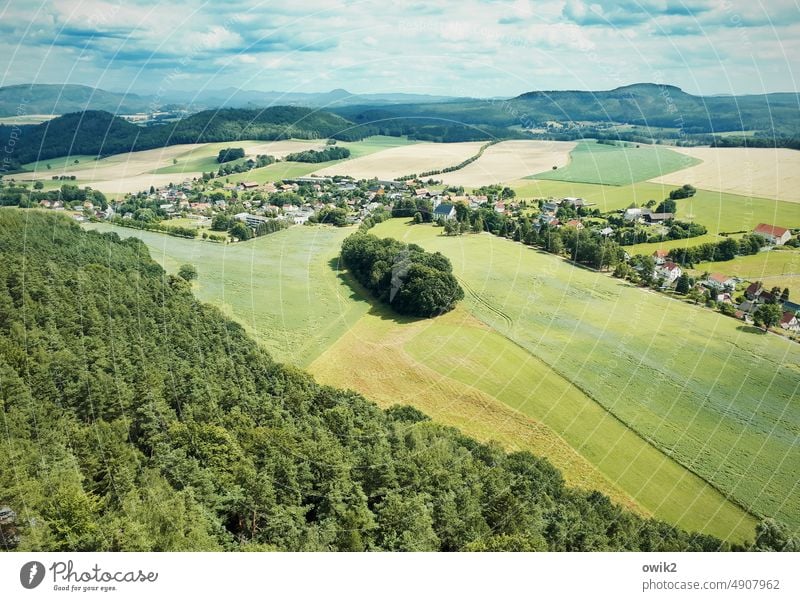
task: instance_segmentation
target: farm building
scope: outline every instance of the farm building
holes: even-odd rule
[[[771,244],[778,246],[785,244],[791,238],[791,233],[787,228],[761,223],[754,229],[754,233],[763,237]]]

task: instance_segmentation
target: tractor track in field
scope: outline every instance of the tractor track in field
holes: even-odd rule
[[[457,277],[458,282],[466,291],[474,299],[482,306],[501,318],[504,322],[507,328],[511,329],[514,324],[513,319],[506,313],[496,307],[488,301],[477,292],[464,280]]]

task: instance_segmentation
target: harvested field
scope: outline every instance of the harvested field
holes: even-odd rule
[[[698,188],[800,203],[800,151],[782,148],[679,148],[675,147],[674,151],[702,160],[700,164],[661,176],[650,181],[674,185],[691,184]]]
[[[526,140],[516,140],[503,142],[488,147],[478,160],[457,171],[444,174],[440,177],[445,184],[464,186],[470,188],[499,183],[504,183],[557,167],[562,167],[568,164],[570,151],[577,145],[573,142]]]
[[[391,179],[406,175],[444,168],[455,165],[476,154],[484,142],[464,142],[462,143],[422,143],[396,147],[378,152],[315,171],[315,174],[324,176],[343,175],[361,179],[376,177],[383,179]]]

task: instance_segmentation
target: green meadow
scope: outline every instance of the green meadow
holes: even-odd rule
[[[700,162],[699,160],[680,154],[662,146],[634,145],[618,146],[597,143],[592,141],[582,141],[570,152],[570,162],[564,167],[534,175],[530,179],[553,180],[580,183],[591,183],[605,185],[620,186],[657,177],[664,174],[687,168]]]
[[[86,228],[114,232],[123,237],[135,236],[143,240],[149,247],[152,257],[171,273],[176,273],[181,264],[188,263],[196,266],[199,276],[194,290],[201,300],[212,303],[237,320],[279,361],[305,366],[337,339],[362,315],[369,309],[368,303],[353,297],[352,290],[332,271],[331,262],[337,257],[341,241],[354,230],[325,227],[298,226],[243,243],[225,245],[199,240],[183,239],[162,234],[102,224],[88,224]]]
[[[800,476],[800,449],[796,443],[800,428],[800,350],[796,344],[776,336],[764,334],[731,318],[620,282],[607,275],[576,267],[561,259],[488,234],[454,237],[441,236],[439,228],[409,225],[398,219],[375,226],[376,234],[403,239],[449,256],[468,293],[467,306],[478,318],[532,354],[583,391],[633,431],[755,515],[774,515],[800,530],[800,503],[795,488]],[[474,371],[473,378],[483,377],[484,371]]]

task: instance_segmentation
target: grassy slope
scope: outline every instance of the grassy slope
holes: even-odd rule
[[[535,179],[613,185],[619,186],[645,180],[692,166],[701,161],[659,146],[621,147],[589,142],[580,142],[570,154],[570,162],[567,166],[554,170],[544,172],[531,177]]]
[[[445,253],[453,262],[455,271],[479,297],[472,307],[478,317],[531,352],[581,388],[648,440],[757,514],[776,516],[800,529],[800,501],[793,490],[800,477],[800,451],[796,443],[800,425],[799,377],[800,351],[795,344],[771,335],[762,335],[732,319],[623,284],[607,276],[574,267],[557,258],[490,235],[447,238],[431,227],[410,227],[395,219],[375,228],[378,234],[402,238]]]
[[[329,263],[337,256],[342,239],[353,230],[327,227],[295,227],[241,244],[225,246],[199,240],[187,240],[156,233],[110,226],[106,224],[92,224],[86,227],[107,231],[114,230],[122,237],[137,236],[149,246],[152,257],[173,274],[183,262],[197,266],[199,274],[196,292],[202,300],[215,304],[246,327],[249,333],[265,346],[276,360],[305,366],[337,339],[369,309],[368,302],[353,298],[351,289],[334,275]]]

